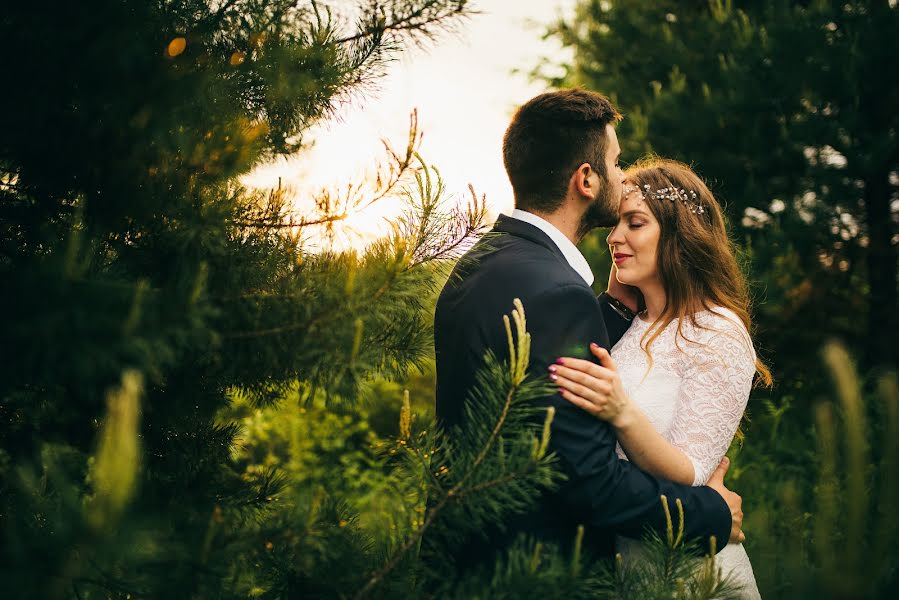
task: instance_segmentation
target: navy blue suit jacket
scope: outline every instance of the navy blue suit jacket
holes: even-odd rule
[[[544,232],[528,223],[501,215],[490,235],[476,244],[457,265],[440,294],[435,313],[435,341],[437,365],[437,416],[444,428],[464,427],[462,407],[489,348],[503,358],[508,347],[502,315],[511,313],[514,298],[522,300],[531,337],[530,376],[546,377],[548,366],[561,356],[592,358],[588,348],[591,341],[610,349],[630,325],[600,299],[569,264],[559,249]],[[461,567],[490,561],[521,532],[569,549],[578,524],[586,526],[585,549],[595,554],[611,555],[615,533],[640,538],[648,527],[664,535],[666,523],[659,496],[666,495],[676,520],[675,499],[680,498],[684,505],[687,537],[705,539],[715,534],[719,550],[727,543],[731,526],[730,510],[720,495],[710,488],[684,486],[654,477],[615,455],[616,437],[612,427],[555,395],[539,399],[538,405],[556,407],[549,450],[555,453],[568,479],[556,492],[545,493],[536,511],[511,517],[508,522],[459,547],[456,558]]]

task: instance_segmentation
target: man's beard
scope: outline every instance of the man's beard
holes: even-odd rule
[[[584,237],[588,233],[595,228],[600,227],[613,227],[618,221],[618,212],[619,204],[615,202],[612,196],[612,186],[605,181],[596,199],[592,202],[583,216],[579,225],[577,234],[579,239]]]

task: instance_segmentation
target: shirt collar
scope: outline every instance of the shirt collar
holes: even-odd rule
[[[589,287],[594,283],[594,276],[587,261],[575,245],[553,225],[544,219],[532,213],[517,209],[514,209],[509,216],[532,225],[544,232],[560,250],[568,263],[584,280]]]

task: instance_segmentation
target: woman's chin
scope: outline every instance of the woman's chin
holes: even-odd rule
[[[635,283],[631,277],[628,277],[626,273],[622,273],[620,269],[616,273],[616,278],[618,282],[624,285],[629,285],[634,287]]]

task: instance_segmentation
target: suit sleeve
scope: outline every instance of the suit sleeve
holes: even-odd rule
[[[611,427],[554,394],[536,401],[541,404],[555,407],[550,448],[557,456],[567,479],[552,499],[553,505],[576,516],[581,522],[630,537],[641,537],[648,526],[664,537],[666,522],[660,496],[666,495],[677,528],[676,498],[682,500],[685,516],[685,534],[688,539],[699,539],[706,549],[709,536],[716,536],[719,550],[726,545],[731,529],[730,510],[720,495],[710,488],[686,486],[655,478],[618,457],[615,452],[616,437]],[[531,340],[530,374],[535,377],[546,377],[548,366],[561,356],[590,357],[589,342],[602,340],[603,318],[598,301],[589,289],[577,284],[558,288],[528,299],[524,304]]]

